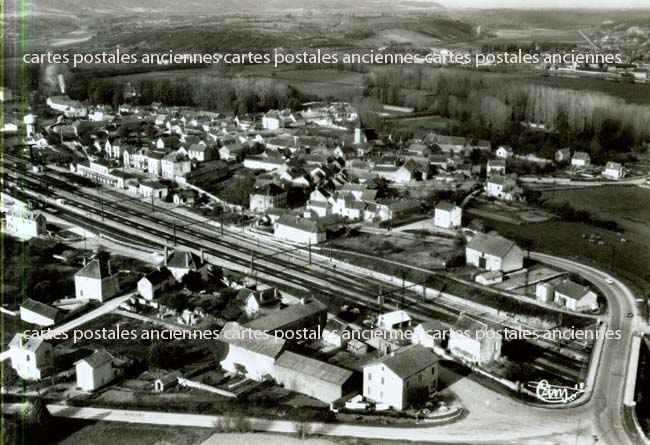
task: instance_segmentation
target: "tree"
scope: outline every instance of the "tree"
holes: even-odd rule
[[[40,398],[36,398],[29,406],[27,410],[27,414],[25,418],[30,424],[40,426],[44,425],[50,420],[51,416],[44,401]]]
[[[169,369],[176,366],[179,353],[181,352],[175,342],[166,342],[159,340],[150,345],[147,356],[149,365],[156,368]]]
[[[423,408],[429,399],[429,393],[427,387],[416,387],[410,388],[407,392],[407,404],[415,409],[419,409]]]
[[[189,291],[195,292],[200,290],[206,285],[200,273],[196,271],[190,271],[182,277],[182,283]]]

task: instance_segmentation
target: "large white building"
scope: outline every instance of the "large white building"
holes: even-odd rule
[[[119,293],[119,285],[118,274],[113,271],[109,262],[101,262],[97,259],[91,261],[75,274],[75,294],[77,299],[84,300],[95,300],[103,302],[115,296]]]
[[[281,187],[273,183],[269,183],[255,188],[254,190],[250,195],[250,210],[256,212],[264,212],[271,208],[283,208],[287,206],[287,192]]]
[[[588,311],[598,309],[597,295],[588,286],[584,286],[568,280],[566,280],[555,288],[554,293],[554,302],[571,310],[578,311]]]
[[[160,269],[152,271],[140,279],[137,284],[138,293],[147,300],[152,300],[156,298],[160,292],[165,290],[177,282],[176,280],[170,271],[165,267],[161,267]]]
[[[301,244],[317,244],[326,241],[326,230],[317,221],[290,215],[283,215],[275,224],[274,236],[279,239]]]
[[[262,331],[252,329],[242,326],[235,322],[227,322],[220,334],[219,339],[228,345],[228,351],[226,356],[220,363],[224,370],[234,373],[243,373],[246,377],[260,382],[273,375],[275,361],[285,349],[286,341]]]
[[[363,371],[363,396],[370,401],[386,405],[396,410],[402,410],[409,405],[409,395],[414,391],[426,391],[430,395],[436,394],[438,382],[438,371],[439,359],[431,350],[419,344],[404,347],[364,366]]]
[[[451,203],[443,201],[436,206],[434,216],[434,226],[447,229],[454,229],[460,227],[462,224],[462,208]]]
[[[575,152],[572,158],[571,159],[571,166],[572,166],[576,168],[585,168],[589,166],[590,164],[590,157],[588,153],[584,152]]]
[[[523,268],[523,251],[512,241],[497,235],[482,234],[478,234],[466,245],[466,260],[467,264],[489,271],[494,271],[509,272]]]
[[[35,211],[28,211],[24,212],[20,211],[15,211],[5,214],[5,228],[6,232],[19,238],[27,240],[36,237],[42,236],[47,234],[47,224],[45,216],[41,212]]]
[[[622,179],[625,175],[625,169],[623,165],[619,163],[611,161],[607,163],[603,172],[603,176],[612,179],[617,180]]]
[[[54,307],[49,306],[45,304],[28,298],[20,307],[20,316],[21,320],[27,323],[44,327],[53,325],[61,321],[64,315],[62,311]]]
[[[478,321],[466,316],[461,316],[457,323],[449,332],[448,348],[451,353],[465,361],[470,363],[482,365],[498,359],[501,355],[502,338],[496,331],[492,329],[485,323]]]
[[[9,344],[9,352],[11,359],[11,366],[23,380],[38,380],[42,378],[44,374],[44,369],[51,364],[52,356],[52,345],[41,338],[32,338],[26,337],[18,332],[12,339]]]

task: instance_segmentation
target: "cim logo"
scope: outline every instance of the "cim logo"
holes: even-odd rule
[[[545,402],[550,403],[565,404],[570,402],[576,400],[579,395],[585,392],[585,390],[578,387],[577,385],[573,387],[552,385],[546,380],[542,380],[538,382],[529,382],[528,385],[535,390],[537,398]]]

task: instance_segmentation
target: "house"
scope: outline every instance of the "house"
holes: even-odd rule
[[[603,172],[603,176],[612,179],[617,180],[622,179],[625,175],[625,169],[623,165],[619,163],[611,161],[607,163]]]
[[[180,191],[174,194],[173,199],[174,204],[178,206],[182,205],[186,206],[194,204],[196,195],[193,191],[185,190],[184,191]]]
[[[402,410],[409,405],[409,396],[415,391],[424,391],[431,395],[437,393],[439,359],[431,350],[419,344],[404,347],[364,366],[363,371],[363,396],[367,399],[374,402],[387,405],[396,410]]]
[[[411,323],[411,318],[405,311],[401,310],[397,310],[384,314],[378,315],[377,325],[379,328],[387,330],[395,330],[404,329],[410,327]]]
[[[274,156],[256,155],[247,155],[244,161],[244,167],[253,170],[275,171],[279,169],[284,166],[285,162],[284,158]]]
[[[565,149],[560,149],[556,151],[555,156],[555,161],[559,163],[564,162],[569,162],[571,158],[571,150],[568,148],[563,148]]]
[[[290,305],[280,310],[271,312],[246,324],[247,327],[255,330],[259,330],[273,334],[277,332],[302,331],[313,331],[317,330],[320,332],[327,321],[327,306],[315,298],[304,299],[304,298],[298,303]]]
[[[495,174],[502,175],[506,174],[506,162],[500,158],[496,160],[488,160],[486,170],[487,175],[490,176]]]
[[[475,282],[482,285],[487,286],[497,284],[503,282],[503,273],[497,270],[492,270],[475,275]]]
[[[544,303],[548,303],[554,300],[555,287],[552,283],[548,282],[542,282],[538,283],[537,282],[535,294],[536,300],[540,301]]]
[[[179,384],[179,378],[183,375],[178,371],[174,371],[164,376],[159,378],[154,381],[154,392],[163,392],[174,387]]]
[[[309,219],[286,214],[281,216],[274,226],[274,235],[276,238],[300,244],[317,244],[326,241],[326,230],[319,222]]]
[[[343,321],[337,318],[330,318],[322,331],[322,341],[340,348],[345,347],[350,338],[351,328]]]
[[[273,368],[273,376],[276,381],[290,391],[297,392],[327,403],[331,403],[354,391],[358,384],[353,371],[305,356],[287,351],[282,353],[276,361]]]
[[[147,181],[139,184],[139,188],[138,190],[139,194],[146,198],[165,199],[168,193],[168,186],[156,181]]]
[[[588,153],[584,152],[575,152],[572,158],[571,159],[571,166],[575,168],[585,168],[589,166],[590,164],[590,157]]]
[[[178,153],[180,152],[171,152],[163,157],[161,160],[161,177],[168,179],[174,179],[177,177],[182,177],[188,174],[192,168],[192,162],[184,155]]]
[[[189,158],[200,162],[211,161],[218,157],[218,153],[216,149],[211,146],[207,146],[203,143],[199,143],[190,145],[186,150]]]
[[[36,237],[47,235],[47,224],[45,216],[40,211],[24,211],[16,210],[5,214],[5,230],[6,232],[24,240],[27,240]]]
[[[44,375],[45,368],[51,364],[52,360],[52,345],[48,342],[38,337],[28,337],[24,336],[20,333],[16,333],[9,344],[9,354],[11,358],[11,366],[17,373],[20,378],[27,380],[40,380]]]
[[[104,262],[97,259],[91,261],[75,274],[75,294],[77,299],[84,300],[96,300],[102,303],[115,296],[119,293],[119,286],[118,273],[113,273],[110,262]]]
[[[167,259],[165,265],[177,281],[181,282],[184,276],[191,271],[199,273],[204,281],[207,280],[209,271],[209,265],[203,261],[201,257],[189,251],[177,250],[172,253]]]
[[[155,299],[158,293],[167,289],[175,284],[176,280],[168,268],[162,267],[149,273],[140,279],[137,284],[138,293],[147,300],[151,300]]]
[[[284,208],[287,204],[287,191],[278,185],[273,183],[269,183],[255,188],[250,195],[250,210],[256,212],[264,212],[270,208]]]
[[[277,288],[272,288],[261,290],[254,290],[246,288],[241,288],[236,297],[236,298],[243,311],[250,317],[256,316],[264,311],[279,310],[281,305],[281,300]]]
[[[466,245],[466,258],[467,264],[489,271],[494,271],[509,272],[523,268],[523,251],[512,241],[497,235],[483,234],[478,234]]]
[[[512,201],[521,197],[523,193],[523,189],[521,189],[511,177],[499,175],[488,178],[485,187],[485,191],[487,196],[505,200],[506,201]]]
[[[219,150],[220,159],[227,161],[240,162],[244,156],[244,152],[246,147],[239,143],[232,143],[234,144],[223,145]]]
[[[499,146],[495,153],[497,157],[504,159],[506,159],[512,157],[514,153],[512,147],[508,146]]]
[[[454,229],[460,227],[462,224],[462,208],[446,201],[442,201],[436,206],[434,214],[434,226],[447,229]]]
[[[411,338],[411,342],[414,344],[419,344],[425,347],[432,349],[436,352],[442,353],[444,350],[444,345],[446,342],[445,333],[446,331],[441,323],[436,320],[430,321],[418,324],[413,331]]]
[[[457,323],[449,332],[448,349],[452,354],[469,363],[482,365],[498,359],[501,355],[502,338],[500,334],[484,323],[462,314]]]
[[[569,280],[566,280],[555,288],[554,293],[554,302],[567,308],[574,311],[590,311],[598,309],[597,295],[589,287],[578,284]]]
[[[253,380],[260,381],[273,375],[275,361],[286,348],[286,341],[265,332],[242,326],[235,322],[227,322],[219,334],[219,339],[228,345],[227,355],[220,363],[224,370],[234,373],[240,373]]]
[[[63,312],[58,309],[40,302],[28,298],[20,307],[20,317],[22,321],[39,326],[51,326],[60,322],[64,316]]]
[[[77,387],[86,392],[91,392],[107,384],[114,379],[115,375],[113,368],[113,358],[106,350],[102,349],[96,351],[89,356],[75,363],[77,382]]]

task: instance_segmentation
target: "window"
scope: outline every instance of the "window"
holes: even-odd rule
[[[420,382],[421,383],[423,379],[423,375],[421,372],[418,376],[418,382]]]
[[[368,373],[368,379],[370,382],[372,378],[372,374],[370,373]]]
[[[80,292],[80,296],[84,297],[83,296],[83,289],[81,289]]]
[[[384,377],[382,377],[381,380],[381,384],[384,385]]]
[[[431,370],[431,375],[435,375],[435,367],[432,367]]]
[[[367,394],[370,395],[371,393],[371,388],[369,385],[367,389]]]

